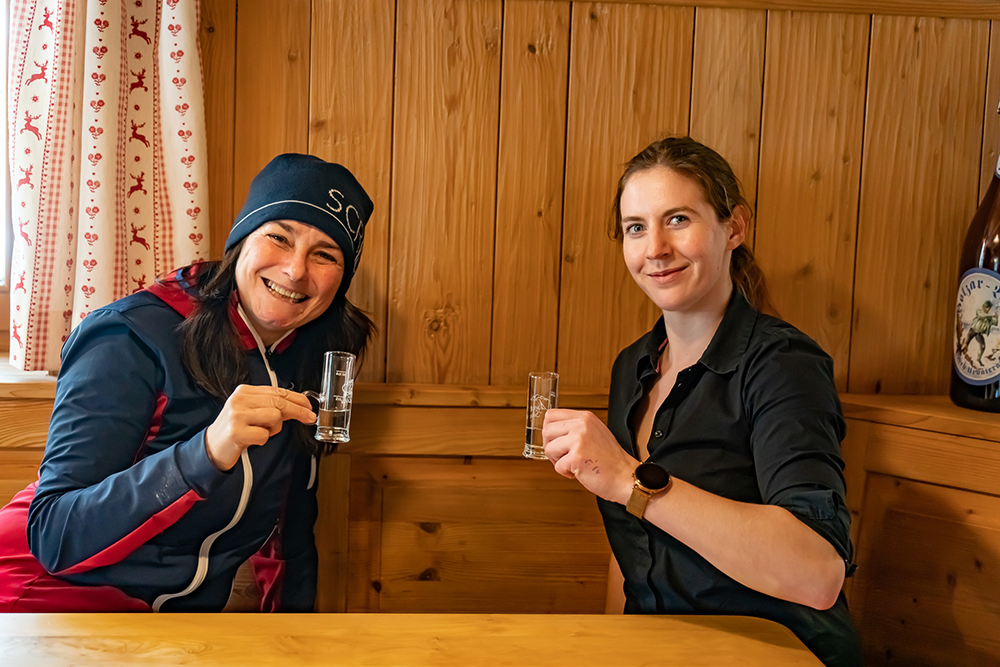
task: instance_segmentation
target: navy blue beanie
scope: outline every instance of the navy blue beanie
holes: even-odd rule
[[[364,231],[373,209],[373,203],[351,172],[341,165],[327,162],[315,156],[290,153],[277,156],[260,171],[251,183],[246,200],[227,238],[225,246],[226,251],[267,222],[275,220],[293,220],[313,226],[330,236],[340,247],[344,254],[345,263],[343,279],[338,293],[346,291],[360,262],[364,239]]]

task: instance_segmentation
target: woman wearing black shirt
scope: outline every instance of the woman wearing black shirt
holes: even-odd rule
[[[663,314],[651,331],[620,353],[613,367],[607,427],[589,411],[549,410],[543,432],[546,454],[559,474],[575,478],[597,496],[614,557],[623,574],[626,613],[749,615],[771,619],[787,626],[827,665],[861,665],[860,646],[840,588],[853,567],[840,445],[845,430],[830,359],[815,342],[785,322],[761,313],[770,310],[763,276],[743,242],[751,213],[730,166],[716,152],[687,137],[670,137],[652,144],[628,162],[615,197],[613,236],[620,241],[628,272]]]

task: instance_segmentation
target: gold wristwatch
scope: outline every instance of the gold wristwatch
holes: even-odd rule
[[[643,462],[633,472],[634,483],[631,495],[626,505],[626,510],[638,518],[643,518],[645,510],[650,499],[654,494],[665,491],[670,487],[672,480],[670,473],[660,465],[653,463]]]

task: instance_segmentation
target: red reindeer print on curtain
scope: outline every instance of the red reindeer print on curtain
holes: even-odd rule
[[[208,219],[191,211],[207,211],[205,134],[200,55],[197,41],[199,0],[10,0],[10,40],[8,130],[15,181],[12,193],[16,230],[11,273],[17,280],[11,295],[11,364],[26,370],[57,370],[60,347],[74,326],[96,308],[147,286],[158,275],[205,257]]]

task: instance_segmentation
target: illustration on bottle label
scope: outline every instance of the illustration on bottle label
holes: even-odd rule
[[[979,385],[989,384],[1000,378],[1000,316],[1000,275],[985,269],[978,268],[967,271],[962,277],[957,296],[953,363],[957,372],[968,384]]]

